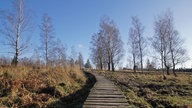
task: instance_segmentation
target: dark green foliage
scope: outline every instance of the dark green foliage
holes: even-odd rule
[[[85,65],[85,68],[92,68],[91,64],[88,58],[87,61]]]

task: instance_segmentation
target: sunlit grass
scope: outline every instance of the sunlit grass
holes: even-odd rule
[[[45,68],[35,69],[32,67],[21,66],[15,67],[7,66],[9,67],[0,67],[0,106],[15,107],[47,107],[51,104],[59,100],[59,98],[67,96],[74,93],[82,88],[85,84],[87,79],[84,73],[76,66],[72,67],[68,66],[64,68],[62,67],[51,67]]]
[[[125,95],[129,104],[136,107],[143,107],[147,108],[156,107],[192,107],[192,81],[191,76],[192,78],[192,73],[177,73],[179,77],[175,77],[173,74],[165,76],[168,78],[165,80],[163,80],[162,73],[160,72],[148,72],[140,73],[142,72],[137,73],[129,72],[109,72],[105,71],[107,72],[102,72],[100,73],[115,82],[121,89]]]

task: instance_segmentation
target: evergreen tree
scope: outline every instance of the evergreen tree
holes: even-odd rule
[[[88,58],[87,61],[85,65],[85,68],[92,68],[91,64]]]

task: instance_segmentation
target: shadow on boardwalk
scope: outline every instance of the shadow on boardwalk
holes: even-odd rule
[[[86,72],[85,73],[88,78],[88,79],[85,86],[83,87],[84,88],[78,91],[73,94],[70,95],[66,97],[61,97],[60,100],[50,104],[48,107],[53,108],[82,108],[83,106],[83,104],[89,94],[90,90],[94,85],[96,81],[96,80],[95,76],[90,73]]]

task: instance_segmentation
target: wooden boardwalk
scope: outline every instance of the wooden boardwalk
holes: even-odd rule
[[[97,80],[97,81],[94,86],[91,90],[90,93],[87,98],[85,102],[84,103],[83,108],[127,108],[129,106],[124,96],[120,90],[110,81],[104,77],[100,75],[96,74],[98,73],[93,73],[95,76]]]

